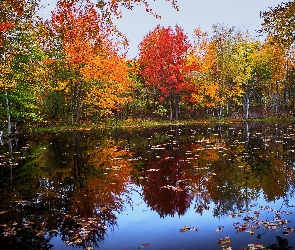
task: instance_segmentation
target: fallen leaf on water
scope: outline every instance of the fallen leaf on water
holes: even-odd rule
[[[188,231],[198,231],[198,228],[194,227],[192,227],[184,226],[183,228],[179,229],[181,233]]]
[[[142,248],[150,246],[150,244],[149,243],[145,243],[141,245],[137,248],[139,249],[143,249]]]
[[[218,226],[218,229],[217,227],[216,232],[218,232],[218,233],[222,231],[223,231],[224,226]]]
[[[248,244],[248,248],[245,248],[245,250],[259,250],[266,249],[265,246],[257,243],[253,243],[255,244]]]
[[[229,244],[230,242],[230,238],[229,236],[225,236],[224,238],[218,240],[217,244],[223,249],[227,250],[231,250],[232,248],[231,244]]]

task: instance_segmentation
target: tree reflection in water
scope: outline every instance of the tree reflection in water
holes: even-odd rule
[[[11,184],[7,179],[7,170],[6,166],[10,159],[3,157],[1,163],[2,180],[1,182],[5,189],[5,195],[2,196],[0,222],[1,226],[2,240],[5,244],[9,245],[8,249],[49,249],[53,246],[49,243],[52,237],[59,235],[63,241],[70,245],[75,245],[84,247],[96,245],[103,240],[107,227],[113,227],[117,224],[115,212],[122,212],[124,208],[120,197],[124,194],[128,196],[128,185],[130,169],[130,162],[126,158],[132,154],[124,149],[119,143],[115,144],[112,140],[105,140],[97,141],[78,133],[61,137],[50,137],[31,146],[32,153],[22,163],[22,168],[14,170],[15,176]]]
[[[290,163],[295,160],[290,154],[291,150],[284,150],[285,144],[280,145],[267,126],[257,141],[257,134],[250,135],[247,141],[243,141],[239,128],[227,127],[221,134],[212,128],[205,130],[182,132],[182,136],[175,140],[175,130],[160,134],[156,132],[150,141],[149,147],[145,156],[148,160],[142,165],[139,174],[143,177],[140,182],[146,202],[162,216],[176,214],[182,215],[191,204],[194,197],[194,205],[200,214],[204,209],[209,210],[208,203],[215,203],[214,216],[223,216],[249,205],[249,201],[257,199],[262,190],[267,201],[272,201],[284,197],[290,186],[294,185],[294,169]],[[274,142],[264,148],[261,142],[265,137]],[[176,192],[171,189],[164,189],[168,186],[178,188]],[[259,132],[263,128],[257,128]]]
[[[148,129],[86,131],[75,132],[44,136],[40,138],[27,138],[28,144],[18,145],[16,141],[5,142],[0,148],[0,186],[1,190],[0,215],[1,244],[5,245],[7,249],[49,249],[53,247],[52,239],[58,237],[67,245],[98,248],[105,239],[107,231],[119,226],[117,220],[118,214],[123,214],[127,206],[133,209],[132,190],[134,185],[139,187],[141,198],[151,210],[157,212],[161,218],[172,217],[177,214],[180,219],[192,208],[200,215],[212,209],[212,216],[219,218],[241,218],[241,221],[232,227],[238,232],[254,231],[257,226],[267,229],[273,226],[259,219],[265,211],[273,213],[287,232],[293,233],[294,221],[289,223],[281,221],[277,212],[268,210],[260,204],[252,204],[263,194],[266,203],[284,198],[284,206],[291,208],[294,202],[295,172],[294,168],[295,158],[295,135],[293,126],[271,126],[256,124],[241,125],[201,127],[203,126],[187,127],[176,126]],[[270,247],[281,249],[279,244],[289,247],[281,238],[277,238],[278,243],[269,242]]]

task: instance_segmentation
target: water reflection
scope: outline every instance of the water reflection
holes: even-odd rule
[[[64,133],[24,139],[15,138],[4,141],[0,149],[0,186],[1,190],[0,221],[1,244],[7,245],[7,249],[52,249],[57,239],[67,245],[90,249],[99,248],[102,242],[107,244],[109,237],[107,232],[120,231],[119,217],[127,220],[130,213],[136,213],[140,203],[144,202],[147,210],[155,212],[161,218],[167,221],[176,215],[179,220],[185,220],[191,211],[200,216],[212,214],[207,223],[216,223],[215,219],[239,218],[239,221],[231,222],[233,232],[247,232],[251,235],[256,234],[258,240],[268,230],[275,232],[280,226],[286,235],[295,232],[294,220],[291,219],[295,204],[294,192],[295,182],[294,154],[295,127],[291,125],[242,124],[227,126],[220,125],[209,127],[196,126],[192,127],[172,126],[163,128],[123,130],[105,130]],[[265,245],[287,244],[281,236],[271,234],[271,238],[265,241]],[[232,247],[229,239],[223,238],[216,241],[216,247]],[[271,208],[268,203],[280,200],[282,203],[277,209]],[[214,225],[214,233],[223,231],[222,225]],[[135,201],[135,189],[142,202]],[[142,230],[142,224],[138,223],[135,230]],[[174,229],[187,231],[184,225]],[[272,220],[264,221],[271,212]],[[147,219],[142,222],[148,224],[152,222]],[[217,237],[208,232],[206,236]],[[195,249],[188,246],[184,249]],[[197,232],[201,234],[202,227]]]
[[[249,131],[245,138],[239,128],[228,127],[223,129],[206,128],[195,130],[184,130],[179,128],[161,133],[155,132],[149,143],[145,156],[145,164],[141,164],[139,183],[142,185],[146,202],[162,216],[177,214],[182,215],[191,204],[194,197],[194,205],[199,213],[208,208],[208,203],[215,203],[214,216],[224,216],[235,210],[250,206],[249,202],[258,198],[260,191],[263,191],[266,200],[270,202],[286,195],[291,186],[294,186],[293,149],[293,139],[290,133],[287,142],[278,140],[278,132],[275,128],[275,137],[269,127],[263,129],[258,126],[255,131],[264,129],[263,133],[259,132],[249,136]],[[266,140],[269,144],[265,146]]]
[[[98,242],[102,241],[107,227],[113,227],[117,224],[115,212],[123,211],[123,204],[120,196],[128,191],[128,186],[130,167],[130,162],[125,159],[130,153],[125,150],[121,150],[119,143],[115,143],[110,139],[101,138],[100,142],[80,133],[67,134],[69,135],[51,136],[45,139],[38,139],[36,144],[33,140],[30,147],[31,153],[22,162],[19,167],[13,169],[14,175],[12,182],[7,180],[7,167],[10,163],[11,157],[3,152],[1,159],[1,177],[2,191],[0,224],[1,224],[2,241],[12,249],[49,249],[53,246],[49,242],[52,237],[59,235],[64,242],[69,245],[76,245],[85,247],[91,243],[98,246]]]

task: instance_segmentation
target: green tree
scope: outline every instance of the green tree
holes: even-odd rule
[[[219,102],[218,118],[222,118],[224,109],[225,107],[228,113],[229,107],[232,103],[238,103],[243,93],[241,86],[241,83],[236,81],[234,74],[236,65],[235,64],[237,53],[236,49],[239,43],[239,37],[241,37],[241,32],[236,30],[235,27],[228,28],[222,25],[213,25],[213,35],[212,40],[214,44],[216,50],[216,54],[217,58],[213,73],[215,78],[218,85],[219,91],[218,91],[220,103]]]
[[[42,76],[44,76],[44,69],[41,61],[44,56],[39,46],[37,37],[36,28],[39,21],[37,14],[38,5],[38,1],[30,1],[22,5],[22,12],[17,12],[12,5],[6,2],[1,2],[4,12],[1,11],[0,22],[2,23],[9,19],[11,27],[1,32],[0,59],[0,74],[1,78],[0,82],[1,106],[2,116],[6,116],[7,124],[7,131],[9,135],[12,131],[11,119],[15,122],[27,120],[35,120],[39,118],[36,106],[36,101],[38,97],[38,90]],[[14,15],[14,12],[19,14]]]

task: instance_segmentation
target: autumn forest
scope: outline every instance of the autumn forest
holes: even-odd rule
[[[218,23],[214,24],[211,31],[201,29],[196,22],[192,35],[179,26],[157,26],[147,32],[138,45],[138,55],[132,59],[128,57],[129,40],[116,26],[114,19],[122,17],[125,9],[132,10],[135,5],[140,5],[157,20],[161,13],[154,12],[149,0],[59,0],[48,18],[41,18],[42,0],[0,0],[0,243],[1,249],[49,250],[54,249],[116,250],[125,249],[176,250],[183,249],[238,250],[289,250],[295,247],[295,31],[295,0],[261,12],[261,28],[255,36],[246,30]],[[181,11],[176,0],[166,0],[175,11]]]
[[[0,126],[9,133],[19,125],[37,125],[46,126],[54,124],[70,125],[93,124],[112,124],[119,121],[131,121],[150,119],[166,121],[211,118],[216,119],[229,118],[242,119],[272,117],[293,117],[295,110],[294,96],[295,92],[295,48],[292,42],[278,39],[277,28],[273,16],[292,11],[294,3],[290,2],[275,9],[261,14],[264,19],[261,31],[265,38],[251,36],[248,32],[222,24],[212,25],[213,35],[209,36],[207,31],[201,30],[197,23],[191,42],[182,27],[165,27],[159,26],[147,33],[139,45],[137,58],[131,59],[127,58],[128,38],[117,29],[112,20],[121,16],[120,8],[132,9],[132,5],[139,4],[146,6],[146,11],[157,17],[146,0],[113,0],[92,2],[88,0],[60,0],[48,20],[41,19],[38,15],[41,6],[39,0],[5,0],[0,3]],[[177,8],[177,2],[170,0],[172,8]],[[285,29],[284,38],[289,35]]]

